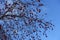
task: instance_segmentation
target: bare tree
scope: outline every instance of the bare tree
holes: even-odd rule
[[[53,26],[54,26],[51,22],[47,21],[42,17],[45,16],[41,14],[41,10],[42,12],[41,7],[44,6],[41,2],[40,0],[26,0],[26,3],[25,1],[24,3],[25,0],[6,0],[4,4],[3,3],[4,7],[2,8],[0,8],[0,21],[4,22],[3,23],[2,26],[5,33],[3,34],[9,35],[5,38],[8,38],[8,36],[12,39],[5,39],[8,40],[28,40],[26,39],[31,40],[42,40],[41,37],[41,35],[43,35],[44,37],[44,34],[47,38],[47,34],[46,31],[52,29],[53,31]],[[4,37],[3,40],[5,40]],[[1,25],[0,28],[1,30]],[[42,34],[40,35],[38,34]],[[35,36],[34,37],[34,35],[35,35]]]

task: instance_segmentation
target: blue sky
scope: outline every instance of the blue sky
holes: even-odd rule
[[[55,26],[54,30],[48,33],[48,37],[47,40],[60,40],[60,0],[47,0],[45,1],[43,0],[46,5],[48,16],[47,14],[49,21],[50,19],[54,22],[53,23]]]

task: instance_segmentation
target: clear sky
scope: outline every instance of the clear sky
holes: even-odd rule
[[[51,19],[52,20],[54,25],[55,25],[54,31],[52,31],[48,33],[48,37],[47,40],[60,40],[60,0],[43,0],[46,5],[47,9],[48,17],[49,21]]]

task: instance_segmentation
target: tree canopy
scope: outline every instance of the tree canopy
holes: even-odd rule
[[[0,31],[1,33],[0,34],[2,34],[0,38],[0,39],[7,40],[43,40],[41,39],[41,35],[48,37],[47,36],[47,35],[46,31],[51,29],[52,30],[53,30],[53,26],[54,26],[51,22],[44,20],[46,19],[42,17],[45,17],[43,16],[47,14],[41,14],[41,12],[45,13],[40,9],[43,8],[44,4],[40,2],[42,1],[40,0],[5,0],[3,4],[1,1],[0,6],[1,4],[0,9]],[[3,37],[2,38],[2,36],[3,36]]]

